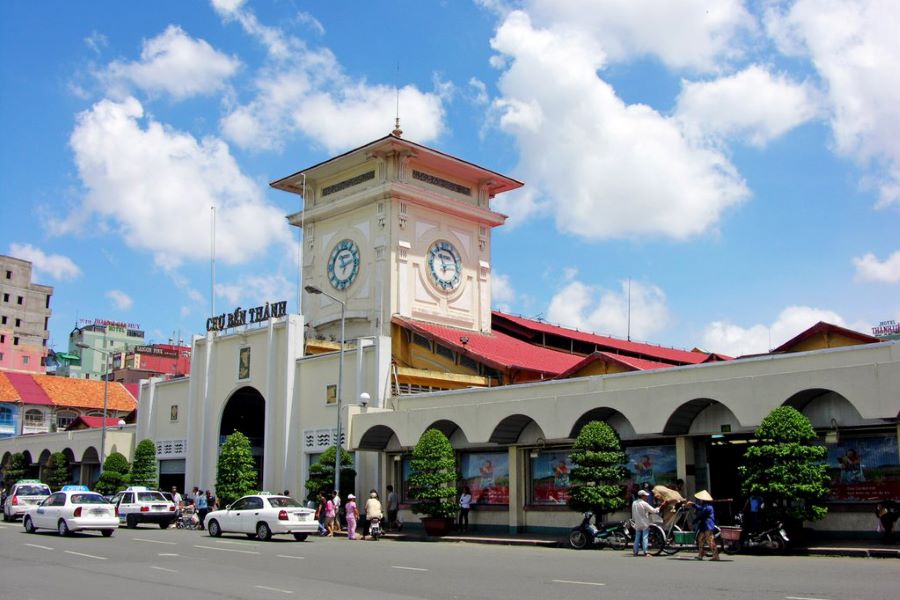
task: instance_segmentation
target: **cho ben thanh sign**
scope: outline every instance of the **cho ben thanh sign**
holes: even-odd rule
[[[287,312],[287,301],[271,302],[267,302],[262,306],[247,309],[237,308],[232,312],[208,318],[206,327],[207,331],[220,331],[249,324],[259,323],[267,320],[271,318],[276,318],[286,316]]]

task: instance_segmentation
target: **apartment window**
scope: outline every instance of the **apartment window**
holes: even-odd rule
[[[21,327],[21,320],[22,319],[18,318],[16,319],[15,320],[15,327],[17,328]]]
[[[8,280],[12,278],[12,272],[9,270],[7,270],[6,273],[6,279],[8,279]]]
[[[49,308],[50,306],[50,295],[46,296],[46,308]]]
[[[13,425],[14,421],[13,411],[9,408],[4,406],[0,406],[0,425]]]
[[[4,293],[3,296],[3,301],[5,302],[9,302],[9,295],[8,293]]]
[[[5,343],[5,336],[6,335],[0,334],[0,343]]]
[[[35,409],[31,409],[25,412],[25,426],[32,427],[41,427],[44,423],[44,414],[39,410]]]
[[[23,363],[24,365],[28,365],[29,363],[30,357],[28,356],[23,356]]]
[[[49,319],[49,317],[45,317],[44,325],[43,329],[46,330],[48,329]]]
[[[17,303],[18,305],[22,305],[23,303],[23,298],[22,296],[18,296],[17,299]]]
[[[64,429],[70,425],[79,415],[74,411],[67,411],[61,411],[57,413],[57,426],[60,430]]]
[[[2,318],[0,318],[0,324],[5,325],[7,324],[8,317],[6,316],[2,316]]]
[[[19,344],[19,337],[14,337],[13,340],[13,345],[18,346]]]
[[[0,361],[2,361],[4,357],[4,355],[1,351],[0,353]]]

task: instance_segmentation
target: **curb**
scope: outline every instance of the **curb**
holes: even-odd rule
[[[447,536],[435,537],[422,535],[390,533],[384,535],[384,538],[396,541],[419,542],[435,542],[474,543],[492,545],[523,546],[557,548],[566,548],[565,542],[557,540],[502,538],[471,536]],[[830,556],[864,558],[900,558],[900,549],[881,548],[845,547],[802,547],[792,549],[788,554],[804,556]]]

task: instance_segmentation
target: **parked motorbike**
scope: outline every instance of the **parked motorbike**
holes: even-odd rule
[[[738,513],[735,518],[740,530],[740,535],[732,535],[724,536],[724,551],[729,554],[737,553],[743,550],[758,548],[779,552],[783,552],[789,542],[789,538],[782,522],[776,522],[770,527],[763,527],[754,531],[749,531],[743,527],[743,513]],[[737,528],[727,528],[732,530]]]
[[[594,515],[590,510],[582,514],[584,515],[581,524],[573,528],[569,535],[569,542],[572,548],[580,550],[595,545],[602,547],[607,546],[615,550],[624,550],[630,542],[627,526],[625,522],[610,522],[598,527],[593,523]]]

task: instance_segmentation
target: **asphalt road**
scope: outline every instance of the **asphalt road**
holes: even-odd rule
[[[110,539],[91,532],[61,539],[54,532],[26,534],[20,523],[0,525],[0,598],[22,600],[115,598],[119,600],[205,599],[358,598],[373,600],[402,598],[503,600],[613,598],[668,600],[716,598],[767,600],[887,600],[899,597],[900,560],[811,557],[724,556],[720,563],[694,561],[687,555],[635,559],[624,552],[479,545],[475,544],[380,541],[352,542],[342,538],[312,538],[300,543],[287,536],[263,543],[240,536],[210,537],[203,532],[143,526],[135,530],[121,529]]]

